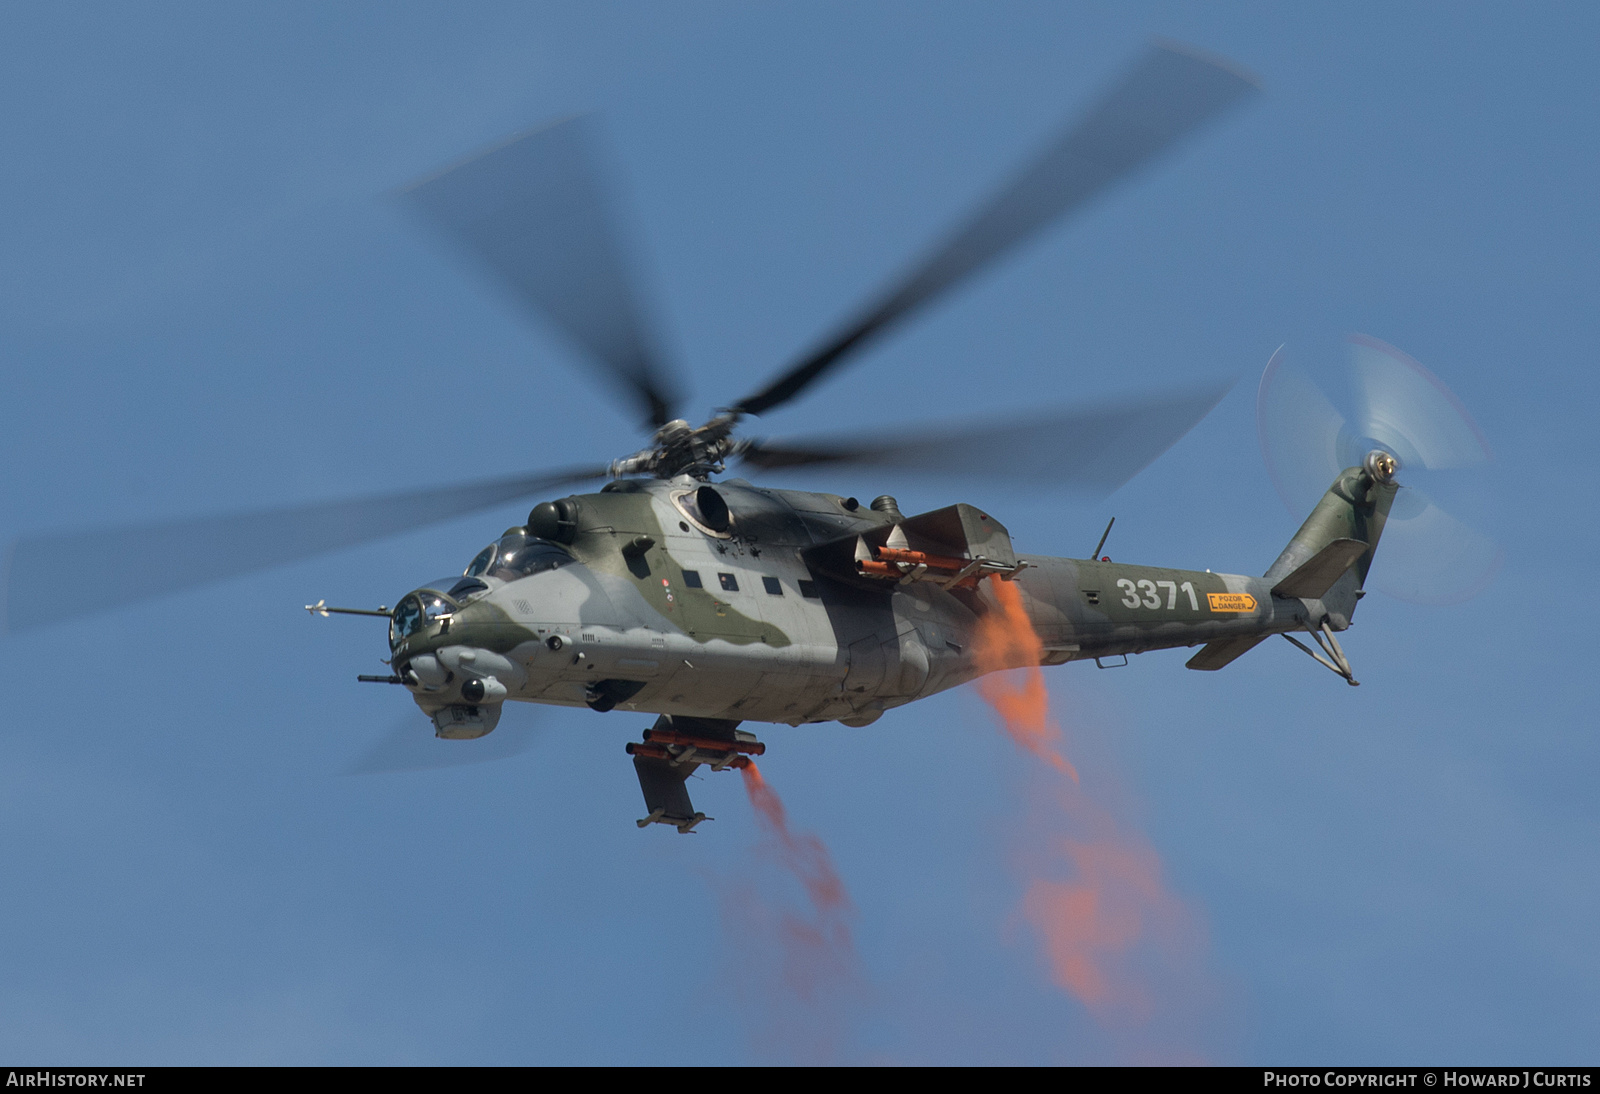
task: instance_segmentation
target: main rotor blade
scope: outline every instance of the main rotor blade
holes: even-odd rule
[[[651,423],[658,426],[672,418],[680,389],[639,304],[592,152],[589,120],[578,117],[526,134],[410,188],[412,202],[524,302],[556,326],[638,404]]]
[[[548,488],[587,481],[607,474],[605,467],[506,478],[278,509],[111,529],[99,528],[26,537],[13,544],[8,562],[5,623],[10,633],[52,623],[361,544],[542,492]]]
[[[979,424],[963,423],[922,427],[892,435],[840,436],[785,442],[756,442],[741,455],[744,461],[769,470],[844,464],[880,467],[945,476],[1004,474],[1057,486],[1090,496],[1104,496],[1116,490],[1174,444],[1207,414],[1234,385],[1230,382],[1058,412],[1028,419],[1006,418]]]
[[[1189,133],[1257,89],[1254,80],[1225,63],[1172,45],[1155,46],[1086,117],[1066,132],[984,205],[956,232],[928,255],[859,317],[761,391],[742,400],[734,409],[747,414],[760,414],[794,397],[862,344],[1058,218],[1077,209]]]

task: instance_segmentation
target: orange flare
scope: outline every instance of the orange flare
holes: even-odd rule
[[[836,988],[855,979],[856,962],[848,919],[855,911],[825,845],[815,835],[791,830],[783,803],[752,760],[741,768],[746,789],[760,824],[774,840],[777,863],[800,883],[812,905],[810,919],[780,913],[779,937],[784,953],[785,978],[797,995],[808,1003],[815,1003],[821,990]]]
[[[1151,849],[1115,838],[1096,843],[1063,841],[1062,849],[1072,864],[1077,878],[1070,882],[1031,880],[1023,900],[1023,914],[1041,934],[1053,981],[1095,1010],[1144,1011],[1148,1003],[1139,987],[1120,973],[1119,960],[1154,924],[1146,920],[1169,918],[1174,901],[1163,891],[1157,858]]]
[[[1059,865],[1068,867],[1069,880],[1029,877],[1021,912],[1041,937],[1052,981],[1104,1019],[1117,1015],[1143,1023],[1150,1017],[1155,999],[1134,969],[1136,945],[1161,941],[1185,918],[1181,904],[1164,889],[1158,857],[1143,840],[1120,832],[1106,811],[1083,796],[1075,769],[1059,751],[1060,730],[1050,717],[1048,692],[1040,668],[1044,649],[1028,618],[1019,588],[994,576],[990,583],[997,606],[980,618],[974,635],[974,658],[983,674],[976,685],[1014,742],[1072,779],[1060,801],[1071,819],[1097,833],[1092,839],[1058,841]]]
[[[990,704],[1015,743],[1040,757],[1077,783],[1078,773],[1057,748],[1061,731],[1050,721],[1048,694],[1040,668],[1044,650],[1024,607],[1017,586],[994,575],[989,580],[999,608],[979,618],[974,637],[974,655],[982,675],[976,683],[981,695]],[[1002,676],[1003,670],[1020,670]]]
[[[764,827],[777,839],[782,863],[801,883],[819,913],[850,912],[851,906],[844,885],[834,869],[827,849],[817,837],[808,833],[796,834],[789,828],[785,808],[777,795],[752,760],[741,768],[750,801]]]

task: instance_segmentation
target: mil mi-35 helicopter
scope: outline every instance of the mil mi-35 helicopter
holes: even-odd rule
[[[1354,675],[1335,635],[1348,626],[1397,489],[1394,445],[1377,444],[1342,471],[1264,578],[1019,554],[999,519],[967,503],[906,517],[890,495],[862,505],[852,498],[714,479],[732,459],[760,470],[850,464],[926,472],[1012,464],[1021,450],[1055,483],[1106,494],[1133,476],[1205,416],[1231,385],[1212,385],[1004,424],[776,443],[739,436],[740,425],[797,397],[871,339],[1026,238],[1091,199],[1254,90],[1254,83],[1227,64],[1175,46],[1156,46],[1082,119],[852,322],[765,386],[696,426],[676,416],[676,384],[641,315],[592,168],[581,118],[525,135],[413,187],[409,198],[519,298],[555,326],[648,416],[654,435],[645,449],[605,465],[272,512],[121,530],[117,557],[67,590],[53,580],[53,561],[74,536],[34,536],[13,548],[7,618],[41,622],[26,606],[48,602],[54,620],[374,539],[574,483],[609,478],[601,491],[545,501],[475,557],[461,575],[424,584],[388,610],[311,606],[312,612],[387,616],[392,674],[359,678],[406,687],[442,738],[474,739],[493,731],[508,700],[657,714],[656,723],[630,748],[648,810],[639,827],[662,822],[687,833],[707,818],[692,806],[684,781],[701,764],[725,770],[766,749],[744,723],[868,725],[888,710],[976,678],[973,629],[994,604],[993,580],[1017,589],[1050,664],[1199,644],[1188,667],[1216,671],[1273,634],[1309,631],[1322,652],[1293,641],[1354,685]]]

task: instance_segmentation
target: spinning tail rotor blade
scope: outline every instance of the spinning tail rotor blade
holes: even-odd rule
[[[1258,437],[1267,469],[1281,499],[1291,512],[1302,513],[1309,510],[1343,468],[1361,462],[1358,456],[1353,462],[1342,462],[1338,439],[1345,428],[1345,417],[1311,379],[1287,362],[1286,347],[1280,347],[1270,358],[1258,389],[1257,412]]]
[[[1493,579],[1504,559],[1504,551],[1494,540],[1452,516],[1421,491],[1403,485],[1392,507],[1373,566],[1374,583],[1385,592],[1412,603],[1439,605],[1463,602],[1483,591]]]
[[[120,528],[97,528],[27,537],[14,544],[10,552],[6,593],[6,630],[14,632],[120,606],[368,542],[540,493],[547,489],[606,476],[606,467],[507,478],[279,509]]]
[[[1392,451],[1407,468],[1430,470],[1460,469],[1485,464],[1493,458],[1486,440],[1463,405],[1445,385],[1419,363],[1393,347],[1363,335],[1352,335],[1349,340],[1357,403],[1353,425],[1356,430]]]
[[[535,743],[537,728],[536,714],[523,703],[506,703],[497,727],[485,737],[469,740],[439,739],[425,715],[416,709],[387,730],[338,773],[344,775],[370,775],[429,770],[509,759],[524,753]]]
[[[1449,474],[1487,463],[1492,458],[1487,442],[1461,403],[1438,379],[1410,357],[1375,339],[1353,334],[1347,374],[1353,404],[1348,415],[1307,375],[1288,363],[1283,348],[1272,356],[1258,390],[1257,421],[1263,456],[1276,488],[1291,512],[1302,517],[1343,468],[1360,465],[1367,453],[1380,447],[1399,458],[1402,487],[1396,497],[1375,556],[1368,583],[1400,599],[1423,604],[1449,604],[1469,599],[1487,586],[1503,560],[1503,550],[1490,538],[1450,513],[1430,496],[1436,488],[1450,489]]]
[[[734,410],[758,415],[793,398],[864,343],[1064,215],[1078,209],[1216,115],[1256,90],[1255,81],[1225,63],[1173,46],[1157,46],[1088,115],[1058,139],[854,321],[759,392],[739,401]]]
[[[412,187],[407,193],[413,203],[518,297],[555,326],[633,400],[656,427],[673,418],[680,388],[638,301],[591,150],[590,123],[581,116],[526,134]]]
[[[1089,496],[1103,496],[1116,490],[1181,438],[1211,410],[1232,386],[1231,382],[1067,411],[1027,419],[1007,418],[988,422],[925,426],[894,435],[877,431],[867,436],[836,436],[804,440],[754,443],[741,455],[744,461],[769,470],[836,465],[883,467],[942,476],[1003,474],[1062,487]]]

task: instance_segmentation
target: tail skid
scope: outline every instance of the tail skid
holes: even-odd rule
[[[1341,677],[1351,686],[1359,686],[1359,682],[1354,677],[1350,664],[1326,619],[1321,622],[1319,629],[1309,632],[1327,656],[1323,656],[1295,638],[1291,634],[1285,633],[1284,638]]]

